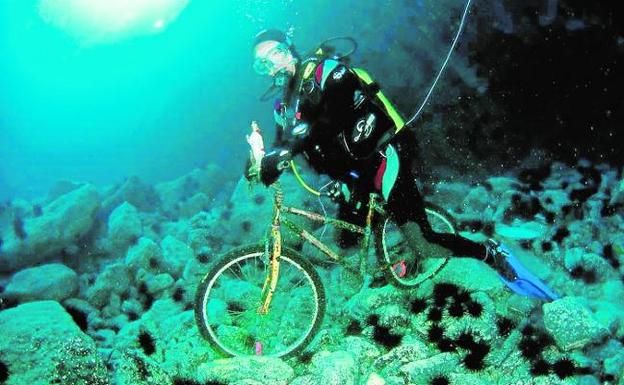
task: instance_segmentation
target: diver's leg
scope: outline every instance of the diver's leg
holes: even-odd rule
[[[427,218],[422,198],[415,183],[405,183],[405,178],[397,178],[396,190],[392,193],[398,193],[394,198],[391,194],[388,204],[389,210],[401,228],[411,248],[422,256],[433,256],[442,257],[463,256],[484,259],[487,249],[482,245],[456,234],[434,232]],[[401,196],[406,197],[399,200]]]
[[[402,230],[411,248],[421,256],[438,256],[442,257],[465,256],[484,259],[486,251],[485,246],[455,234],[434,232],[427,218],[424,202],[416,184],[412,170],[412,163],[416,156],[415,150],[417,146],[414,141],[410,141],[408,136],[393,143],[398,159],[398,175],[391,188],[387,203],[388,210]],[[392,161],[389,156],[388,162]]]

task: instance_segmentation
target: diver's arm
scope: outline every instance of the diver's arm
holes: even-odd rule
[[[282,135],[275,143],[279,146],[267,151],[260,164],[260,180],[267,186],[275,182],[279,177],[284,169],[289,168],[289,163],[294,157],[302,152],[307,139],[307,124],[302,123],[293,129],[292,136],[291,134],[289,140],[285,140]],[[278,132],[281,132],[280,127],[278,127]]]

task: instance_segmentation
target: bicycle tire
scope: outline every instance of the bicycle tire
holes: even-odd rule
[[[389,282],[395,286],[402,288],[414,288],[431,279],[436,275],[445,267],[448,262],[449,258],[426,258],[426,261],[419,261],[413,254],[413,250],[409,249],[405,240],[403,245],[388,246],[388,233],[393,230],[388,230],[388,225],[393,223],[402,238],[402,232],[398,231],[398,227],[390,216],[387,215],[380,218],[374,229],[375,233],[375,243],[376,255],[384,275]],[[438,232],[442,231],[457,234],[457,228],[455,220],[442,208],[426,201],[425,206],[425,210],[434,230]],[[406,265],[407,258],[411,258],[408,262],[413,264],[416,271],[420,270],[421,262],[425,265],[421,273],[414,272],[406,275],[406,270],[410,269]],[[407,253],[406,258],[401,258],[400,253]],[[406,247],[410,250],[401,251],[399,247]],[[389,250],[396,247],[400,250]],[[436,228],[435,223],[439,223],[439,227]],[[438,221],[431,220],[433,217]],[[396,256],[392,254],[396,252]]]
[[[213,348],[227,356],[244,356],[257,355],[257,352],[248,351],[242,352],[219,336],[216,329],[225,325],[217,323],[219,314],[214,314],[213,320],[210,319],[208,304],[212,296],[215,301],[216,295],[215,283],[228,267],[247,259],[254,259],[256,264],[264,253],[264,245],[246,245],[234,249],[223,255],[201,281],[196,292],[195,301],[195,315],[196,323],[203,338],[207,340]],[[311,341],[318,332],[325,314],[326,302],[324,288],[320,278],[313,265],[297,252],[289,248],[283,248],[280,260],[280,271],[284,273],[284,266],[289,265],[297,269],[296,273],[302,273],[302,279],[307,279],[312,289],[314,305],[315,309],[311,324],[306,328],[305,332],[286,348],[263,355],[284,358],[288,358],[302,351]],[[269,311],[281,310],[274,308],[280,305],[274,300]],[[275,294],[279,292],[283,274],[280,272],[280,279]],[[211,321],[217,322],[213,327]]]

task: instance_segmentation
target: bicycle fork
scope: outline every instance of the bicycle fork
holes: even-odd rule
[[[280,190],[275,194],[274,213],[269,236],[265,250],[265,254],[269,254],[269,264],[270,268],[265,278],[261,294],[261,303],[258,312],[263,315],[267,315],[275,290],[276,290],[279,273],[279,257],[281,254],[282,241],[280,228],[281,224],[280,215],[281,205],[283,196]]]

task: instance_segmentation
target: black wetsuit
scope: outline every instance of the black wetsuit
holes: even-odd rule
[[[304,73],[305,63],[298,68],[297,75],[289,81],[282,99],[276,103],[275,112],[278,125],[275,146],[289,151],[291,156],[302,154],[314,170],[346,185],[351,193],[350,199],[339,204],[339,218],[363,225],[365,217],[365,209],[370,192],[379,191],[380,177],[384,170],[384,149],[388,144],[385,135],[396,131],[396,125],[383,103],[374,95],[379,89],[374,85],[364,83],[353,70],[342,63],[329,59],[314,62],[314,70]],[[389,143],[396,151],[400,165],[398,173],[387,199],[387,210],[400,226],[410,221],[418,224],[426,240],[440,245],[449,250],[455,255],[483,258],[485,251],[484,246],[457,235],[437,233],[433,231],[427,219],[422,198],[415,182],[413,167],[418,146],[413,132],[405,127]]]

